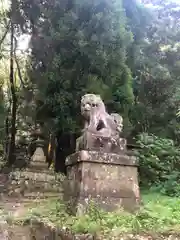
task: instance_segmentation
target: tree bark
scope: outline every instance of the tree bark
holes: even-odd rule
[[[9,143],[9,115],[11,108],[11,104],[9,108],[8,107],[7,115],[5,121],[5,139],[6,137],[5,144],[5,153],[6,159],[8,157]]]
[[[4,34],[0,40],[0,48],[3,43],[9,31],[10,23],[10,21],[6,27],[5,33]]]
[[[12,5],[11,22],[11,37],[10,56],[10,77],[9,75],[11,94],[12,100],[11,117],[11,121],[10,136],[10,140],[8,154],[8,164],[11,165],[15,162],[15,145],[16,127],[16,121],[17,103],[17,99],[15,86],[14,79],[14,33],[13,14],[13,7]],[[13,3],[12,4],[13,6]]]

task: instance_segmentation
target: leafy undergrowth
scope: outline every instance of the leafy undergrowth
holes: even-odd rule
[[[111,237],[114,237],[124,233],[136,233],[134,234],[143,233],[154,233],[158,234],[165,233],[173,233],[180,234],[180,199],[176,198],[163,196],[159,194],[155,193],[149,194],[143,194],[142,198],[144,203],[140,210],[135,214],[126,213],[121,210],[113,213],[107,213],[97,209],[92,203],[88,211],[84,216],[78,217],[68,215],[65,211],[65,206],[57,200],[52,201],[44,201],[31,204],[31,206],[27,206],[28,210],[24,217],[20,217],[13,220],[19,223],[24,223],[30,220],[37,220],[49,225],[53,227],[58,227],[62,229],[69,229],[75,233],[98,233],[106,235],[111,234]]]

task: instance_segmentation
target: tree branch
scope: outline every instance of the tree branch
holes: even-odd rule
[[[17,68],[19,78],[21,82],[23,88],[25,89],[25,87],[26,89],[25,84],[23,80],[22,73],[21,75],[21,70],[19,64],[16,54],[17,42],[17,40],[14,36],[15,43],[14,56]]]
[[[0,48],[3,43],[9,30],[10,25],[10,21],[9,20],[7,27],[6,25],[6,30],[0,41]]]

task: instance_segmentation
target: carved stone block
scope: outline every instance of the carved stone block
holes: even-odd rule
[[[86,150],[95,151],[99,151],[107,153],[122,153],[126,151],[126,139],[120,138],[106,137],[102,136],[98,136],[90,132],[86,131],[85,131],[83,135],[77,139],[77,141],[76,145],[78,146],[77,150]]]
[[[140,201],[140,197],[138,181],[137,163],[135,157],[122,154],[105,153],[101,152],[93,151],[87,151],[83,150],[75,153],[66,158],[67,174],[67,185],[65,193],[65,201],[68,201],[70,204],[70,208],[73,213],[83,213],[91,200],[95,202],[99,206],[105,210],[112,211],[122,207],[126,210],[130,211],[134,211],[138,206]]]
[[[102,151],[112,153],[121,153],[126,150],[126,140],[121,137],[123,126],[123,118],[117,113],[113,113],[109,114],[106,110],[104,103],[99,95],[91,94],[87,94],[82,97],[81,102],[81,114],[84,119],[84,129],[82,130],[82,134],[76,141],[76,151],[85,150],[89,150]]]

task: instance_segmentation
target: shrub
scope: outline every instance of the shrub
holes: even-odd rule
[[[144,134],[139,135],[137,141],[141,148],[137,153],[140,167],[139,166],[140,179],[140,183],[142,187],[147,187],[155,188],[165,194],[171,195],[180,196],[180,160],[179,162],[180,156],[180,149],[174,145],[173,140],[160,138],[154,135],[149,135],[146,133],[142,133]]]

